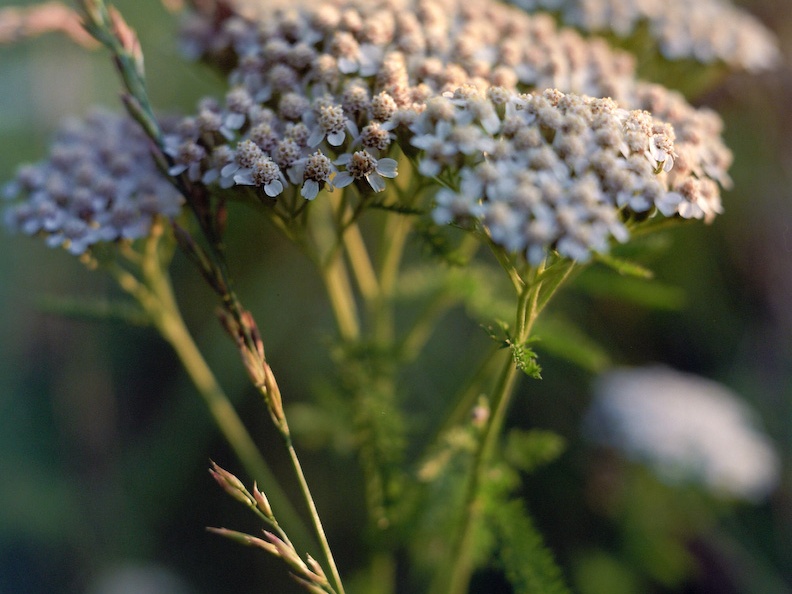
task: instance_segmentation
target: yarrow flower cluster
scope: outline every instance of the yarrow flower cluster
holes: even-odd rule
[[[662,55],[669,60],[691,59],[707,64],[719,61],[731,67],[756,72],[774,67],[780,61],[780,52],[774,35],[753,16],[725,0],[667,0],[661,3],[648,0],[510,0],[527,11],[547,10],[557,13],[565,24],[593,33],[612,33],[620,37],[629,37],[644,23]]]
[[[629,236],[622,220],[635,213],[645,213],[655,208],[667,216],[675,214],[684,200],[679,193],[667,191],[667,175],[674,163],[673,131],[669,125],[655,122],[647,112],[620,110],[612,100],[567,95],[552,89],[540,95],[513,94],[494,86],[485,98],[472,89],[460,89],[453,97],[433,99],[411,127],[416,133],[411,143],[424,151],[418,169],[429,175],[436,175],[441,169],[451,167],[460,172],[459,190],[443,189],[438,193],[433,214],[436,223],[461,222],[470,219],[481,220],[493,241],[513,252],[524,253],[530,263],[539,264],[549,247],[574,260],[586,261],[592,251],[605,252],[612,237],[622,241]]]
[[[738,397],[722,385],[707,379],[661,367],[615,370],[600,377],[595,386],[595,398],[585,420],[587,431],[594,440],[617,449],[629,457],[648,464],[664,479],[672,482],[693,481],[704,485],[716,493],[748,500],[758,500],[769,494],[777,484],[779,472],[779,459],[768,438],[754,426],[751,410]]]
[[[61,246],[77,256],[99,242],[109,242],[121,239],[132,240],[146,236],[155,216],[174,217],[180,213],[182,198],[157,169],[151,154],[151,144],[135,122],[127,117],[96,109],[84,119],[68,121],[56,137],[47,160],[37,164],[21,166],[15,180],[5,186],[3,196],[10,204],[5,208],[4,221],[9,229],[29,235],[44,235],[48,246]]]
[[[549,246],[582,261],[593,251],[607,250],[609,238],[626,239],[624,220],[630,214],[659,210],[663,215],[710,220],[721,211],[719,185],[727,185],[731,154],[720,139],[721,121],[712,111],[693,109],[679,94],[636,80],[631,56],[608,48],[602,40],[586,40],[570,29],[557,29],[549,16],[531,15],[488,0],[351,0],[324,3],[320,6],[278,11],[253,4],[235,12],[212,10],[193,14],[183,31],[185,50],[226,70],[231,90],[222,104],[207,98],[167,143],[175,164],[172,173],[185,173],[195,180],[227,187],[240,184],[259,187],[262,197],[275,197],[295,186],[306,199],[313,199],[322,188],[343,187],[357,180],[359,187],[381,192],[398,172],[390,151],[397,143],[403,152],[418,157],[420,173],[431,178],[443,171],[457,175],[462,185],[438,192],[434,216],[437,221],[458,221],[460,216],[480,217],[494,240],[537,261]],[[525,93],[540,93],[548,88],[560,90],[532,98]],[[582,95],[616,100],[595,101]],[[503,198],[519,187],[521,194]]]
[[[420,175],[444,179],[447,187],[435,193],[433,215],[437,222],[479,221],[493,241],[538,263],[549,248],[580,261],[627,237],[625,222],[635,213],[711,220],[721,209],[719,186],[727,186],[731,154],[721,141],[721,120],[711,111],[693,108],[677,93],[635,79],[633,59],[598,40],[586,40],[571,29],[557,29],[549,15],[531,15],[491,0],[337,0],[310,7],[276,11],[257,4],[237,9],[230,3],[208,3],[204,12],[194,12],[183,29],[186,49],[223,69],[230,87],[223,100],[205,98],[164,137],[163,150],[170,162],[169,174],[210,186],[252,188],[263,201],[298,195],[312,201],[321,191],[355,185],[363,192],[382,192],[398,173],[396,148],[417,161]],[[179,203],[172,190],[162,191],[152,207],[149,189],[156,175],[143,135],[129,122],[94,115],[84,126],[101,137],[88,160],[74,157],[65,164],[60,147],[52,175],[23,173],[13,187],[29,198],[7,212],[7,225],[28,233],[45,232],[51,244],[62,244],[79,254],[93,243],[146,234],[152,213],[174,214]],[[111,143],[117,143],[116,160],[129,159],[137,165],[127,174],[110,176],[118,187],[102,190],[113,198],[96,199],[96,180],[85,172],[94,164],[100,176]],[[40,192],[43,185],[57,185],[66,174],[75,199]],[[90,144],[73,133],[59,144]]]

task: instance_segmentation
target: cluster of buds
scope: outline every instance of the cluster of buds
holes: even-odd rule
[[[455,187],[442,189],[435,195],[434,217],[437,222],[458,222],[467,216],[481,220],[493,240],[538,262],[549,248],[583,261],[594,251],[607,251],[610,239],[626,239],[625,222],[633,212],[711,220],[721,209],[719,185],[727,186],[731,154],[720,139],[721,123],[713,112],[693,108],[677,93],[635,79],[632,57],[567,29],[557,29],[548,16],[532,15],[486,0],[380,0],[376,2],[349,0],[290,10],[247,9],[196,12],[184,27],[184,45],[190,55],[204,59],[226,71],[231,88],[223,103],[204,98],[196,115],[184,120],[179,133],[168,137],[166,151],[175,160],[172,172],[206,184],[255,186],[264,200],[292,192],[312,200],[323,187],[329,190],[356,182],[363,191],[381,191],[396,173],[395,148],[417,159],[422,176],[459,180]],[[511,191],[518,186],[534,198]]]
[[[320,564],[308,554],[304,562],[294,546],[279,526],[266,496],[254,483],[252,494],[236,476],[212,462],[209,472],[222,489],[233,498],[256,512],[260,519],[272,529],[263,531],[263,538],[253,536],[249,534],[222,528],[209,528],[209,531],[248,546],[255,547],[283,560],[291,569],[293,578],[309,592],[326,594],[334,592]]]
[[[777,41],[772,33],[753,16],[725,0],[699,0],[692,2],[685,0],[667,0],[661,3],[642,0],[510,0],[527,11],[548,10],[558,14],[564,23],[592,33],[612,33],[620,37],[628,37],[644,24],[662,56],[669,60],[691,59],[706,64],[721,62],[733,68],[756,72],[771,68],[779,62],[780,56]]]
[[[147,235],[156,216],[175,217],[181,210],[182,198],[158,170],[151,155],[151,143],[132,119],[96,109],[83,120],[71,120],[66,123],[51,146],[49,158],[39,164],[21,166],[14,181],[4,187],[4,197],[10,204],[5,210],[4,218],[7,228],[30,235],[44,235],[47,244],[53,247],[62,246],[75,256],[82,254],[96,243],[138,239]]]
[[[227,2],[201,4],[184,26],[184,45],[190,54],[216,64],[227,76],[230,89],[223,100],[203,98],[195,114],[182,119],[164,138],[162,149],[170,161],[168,173],[215,190],[252,189],[261,200],[312,201],[323,191],[355,184],[362,193],[383,191],[398,173],[397,160],[402,152],[417,161],[420,175],[443,179],[446,187],[434,195],[434,220],[458,223],[467,216],[479,220],[494,241],[537,262],[549,248],[580,261],[608,248],[611,239],[626,240],[626,221],[635,213],[710,220],[721,211],[720,186],[727,186],[731,154],[721,140],[721,120],[711,111],[691,107],[679,94],[635,79],[633,59],[598,40],[586,40],[571,29],[558,29],[547,15],[534,15],[488,0],[337,0],[293,9],[238,8]],[[37,168],[22,170],[6,194],[24,199],[6,211],[7,226],[28,233],[45,232],[51,245],[63,245],[77,255],[96,242],[144,236],[153,214],[176,215],[179,199],[157,174],[145,140],[129,121],[105,115],[91,117],[56,143],[51,161]],[[123,172],[115,162],[125,160],[131,165]]]
[[[436,223],[463,222],[470,219],[482,222],[491,239],[509,251],[524,254],[529,262],[539,264],[549,248],[573,260],[586,261],[592,251],[605,252],[612,238],[623,241],[628,237],[624,221],[635,215],[656,209],[668,217],[676,213],[685,200],[679,193],[668,190],[668,173],[674,164],[673,132],[670,126],[653,121],[647,111],[623,111],[611,99],[594,99],[550,90],[541,95],[520,95],[492,87],[486,98],[474,91],[461,89],[452,97],[434,99],[411,127],[417,132],[411,143],[424,150],[418,168],[429,175],[449,166],[460,170],[459,189],[440,189],[433,214]]]

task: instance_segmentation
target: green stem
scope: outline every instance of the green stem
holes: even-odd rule
[[[320,273],[324,282],[336,322],[343,341],[350,342],[357,340],[360,335],[360,326],[354,296],[346,269],[340,253],[336,253],[327,263],[319,266]]]
[[[324,555],[330,567],[332,577],[338,594],[345,594],[343,586],[338,569],[330,548],[322,523],[305,477],[298,457],[292,443],[291,439],[287,436],[286,441],[287,447],[292,464],[307,505],[309,509],[310,515]]]
[[[511,355],[504,363],[490,401],[490,416],[474,457],[465,492],[464,507],[461,524],[453,545],[447,566],[438,574],[431,592],[444,592],[448,594],[463,594],[467,591],[474,566],[473,551],[475,527],[482,514],[480,495],[481,487],[499,435],[501,431],[517,378],[518,371]],[[526,284],[519,295],[515,329],[512,339],[515,344],[524,344],[527,340],[538,313],[538,304],[541,282]]]
[[[354,223],[348,226],[343,233],[343,240],[345,249],[351,268],[364,301],[371,302],[380,294],[380,285],[368,254],[367,249],[358,225]]]

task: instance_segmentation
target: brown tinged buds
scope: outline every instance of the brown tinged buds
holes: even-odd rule
[[[218,310],[218,316],[224,328],[237,345],[244,365],[252,382],[262,394],[272,418],[277,427],[284,435],[288,435],[288,427],[282,404],[282,397],[273,372],[265,358],[263,342],[261,336],[254,319],[249,311],[242,311],[238,320],[224,310]]]
[[[109,9],[110,22],[114,36],[118,41],[122,49],[131,60],[134,65],[136,74],[142,79],[144,76],[144,61],[140,43],[136,34],[124,20],[122,16],[118,10],[111,6]]]
[[[266,379],[263,343],[252,315],[244,310],[238,318],[224,309],[218,309],[217,314],[220,321],[226,331],[236,344],[244,365],[253,384],[260,390],[264,389]]]
[[[265,494],[257,488],[257,485],[254,481],[253,492],[253,496],[256,503],[257,508],[269,519],[274,521],[275,518],[268,500]]]
[[[294,570],[302,574],[310,574],[312,573],[307,566],[302,560],[291,545],[287,543],[276,535],[268,531],[264,531],[265,538],[274,546],[277,551],[279,556]]]
[[[225,491],[235,499],[250,507],[257,507],[257,501],[248,491],[242,482],[234,475],[220,467],[216,463],[212,461],[209,471],[212,476],[223,489]]]
[[[253,343],[256,353],[261,360],[264,361],[264,347],[262,338],[252,314],[248,311],[243,311],[241,315],[243,327]]]
[[[325,584],[329,583],[325,574],[321,566],[310,554],[306,555],[308,565],[315,575],[319,577],[321,583]]]
[[[246,546],[253,546],[262,549],[275,556],[280,556],[276,547],[272,544],[261,539],[248,534],[223,528],[208,527],[207,531],[224,537]]]
[[[294,574],[291,574],[291,577],[306,590],[313,594],[326,594],[327,590],[317,585]]]
[[[282,400],[280,391],[271,368],[265,361],[264,366],[265,377],[264,386],[266,391],[264,395],[266,402],[274,421],[283,430],[287,430],[285,414],[282,405]]]
[[[307,565],[299,556],[292,545],[270,532],[264,531],[266,540],[244,533],[223,528],[207,527],[208,531],[246,546],[257,547],[286,562],[293,572],[292,577],[309,592],[321,594],[334,591],[330,587],[324,572],[316,561],[308,554],[307,559]]]

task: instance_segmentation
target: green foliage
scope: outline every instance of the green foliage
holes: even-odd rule
[[[538,363],[536,353],[527,345],[533,340],[523,343],[518,343],[513,340],[508,326],[505,322],[499,321],[497,323],[501,333],[496,332],[492,326],[484,327],[491,338],[497,342],[501,348],[507,348],[511,351],[511,355],[517,369],[533,379],[541,379],[541,368]]]
[[[499,563],[512,586],[515,594],[568,594],[569,590],[564,582],[561,572],[550,551],[546,548],[541,535],[528,514],[521,500],[514,499],[495,506],[488,510],[488,520],[496,537]]]
[[[512,495],[519,484],[519,474],[510,466],[502,462],[494,465],[487,474],[481,490],[482,519],[477,529],[477,556],[480,566],[485,558],[494,557],[497,565],[504,573],[516,594],[569,594],[561,572],[552,555],[545,545],[543,538],[526,509],[522,500]],[[537,445],[546,445],[553,439],[540,433],[532,438],[523,437],[522,442],[534,442],[528,447],[538,453]]]
[[[465,483],[480,436],[478,429],[469,423],[454,427],[443,433],[417,471],[417,477],[422,488],[420,502],[416,509],[416,517],[412,523],[410,537],[411,550],[418,569],[429,576],[440,566],[449,553],[450,540],[448,536],[454,533],[465,498]]]
[[[652,271],[635,262],[615,257],[611,254],[595,253],[595,260],[614,270],[621,275],[645,279],[651,279],[655,276]]]
[[[655,281],[650,281],[632,276],[624,276],[614,275],[611,271],[595,268],[589,268],[576,279],[574,284],[575,288],[593,296],[603,298],[609,298],[634,304],[651,309],[668,310],[678,310],[685,306],[686,299],[682,289]]]
[[[566,447],[566,443],[563,437],[551,431],[535,429],[527,431],[516,429],[512,429],[507,436],[504,451],[504,456],[511,466],[524,472],[529,473],[544,465],[551,463],[562,454]]]
[[[493,267],[475,262],[462,266],[453,266],[440,269],[435,265],[420,265],[411,267],[400,276],[399,294],[400,298],[417,300],[433,294],[443,294],[453,301],[462,304],[472,318],[486,324],[491,324],[494,320],[510,318],[513,314],[514,305],[512,300],[503,297],[505,284],[503,274]]]
[[[392,350],[373,343],[340,344],[333,352],[337,370],[339,405],[348,410],[352,421],[341,426],[352,432],[366,483],[366,496],[370,515],[390,524],[390,512],[400,499],[405,482],[402,467],[406,445],[407,420],[399,405],[399,399],[395,384],[396,360]]]
[[[532,379],[541,379],[541,368],[537,360],[537,356],[535,352],[524,344],[509,343],[509,347],[511,350],[513,359],[518,369]]]
[[[538,320],[535,327],[535,335],[537,336],[538,348],[542,351],[573,363],[588,371],[596,373],[604,371],[612,365],[611,358],[606,349],[585,333],[576,325],[561,316],[545,316]]]
[[[640,580],[634,571],[614,557],[605,553],[592,551],[583,554],[576,564],[575,571],[576,589],[582,594],[637,594],[646,591],[647,584]]]
[[[98,299],[91,299],[83,297],[68,297],[52,295],[48,295],[37,298],[36,303],[39,309],[45,312],[76,319],[99,321],[115,321],[136,326],[145,326],[150,324],[149,317],[138,304],[129,301]]]

